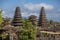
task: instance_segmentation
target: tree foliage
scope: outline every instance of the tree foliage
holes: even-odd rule
[[[1,24],[3,21],[2,15],[3,11],[1,9],[0,11],[0,27],[1,25]]]
[[[25,19],[24,22],[24,24],[21,30],[20,36],[20,40],[32,40],[36,38],[36,24],[34,27],[32,24],[29,20]]]
[[[0,36],[2,39],[2,40],[6,39],[6,35],[7,36],[5,33],[1,33],[3,34],[0,34]]]
[[[47,23],[50,24],[60,24],[60,22],[55,21],[51,20],[47,20]]]

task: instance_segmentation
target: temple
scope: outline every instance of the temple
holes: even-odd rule
[[[29,18],[30,22],[31,21],[33,25],[37,25],[37,16],[33,15],[29,16]]]
[[[19,7],[16,7],[14,18],[12,22],[12,25],[15,26],[22,26],[23,25],[22,20],[21,11]]]
[[[42,7],[41,10],[39,17],[38,26],[45,27],[46,25],[46,20],[47,22],[46,18],[45,11],[44,7]]]

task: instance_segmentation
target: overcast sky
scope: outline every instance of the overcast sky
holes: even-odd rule
[[[60,0],[0,0],[0,9],[2,9],[4,11],[3,16],[4,17],[6,17],[7,16],[12,18],[14,15],[15,9],[18,5],[20,7],[22,16],[25,17],[27,17],[31,15],[37,15],[35,16],[39,17],[40,9],[43,5],[45,7],[45,11],[47,19],[56,21],[60,21]]]

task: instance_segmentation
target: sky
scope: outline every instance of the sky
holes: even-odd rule
[[[52,20],[60,22],[60,0],[0,0],[0,9],[4,10],[3,11],[3,17],[8,17],[13,18],[15,11],[16,7],[19,6],[21,11],[22,17],[27,18],[31,15],[36,15],[38,19],[40,12],[42,5],[45,9],[46,16],[48,20]]]

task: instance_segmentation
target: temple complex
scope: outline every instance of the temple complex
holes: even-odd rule
[[[47,22],[47,20],[44,7],[41,7],[41,11],[39,15],[39,20],[37,22],[37,16],[33,15],[30,15],[28,18],[28,20],[32,22],[32,25],[36,25],[37,27],[37,32],[36,39],[34,40],[60,40],[60,27],[56,27],[59,26],[60,26],[60,25],[54,25],[56,24],[52,25],[49,25],[48,27]],[[4,31],[8,36],[6,37],[9,39],[6,40],[20,40],[20,30],[23,25],[23,20],[21,15],[21,11],[19,7],[16,7],[16,8],[13,20],[12,21],[11,23],[9,18],[6,18],[3,23],[3,27],[4,28],[0,29],[0,33],[1,35]],[[8,37],[9,37],[10,38],[8,38]]]

